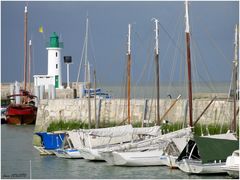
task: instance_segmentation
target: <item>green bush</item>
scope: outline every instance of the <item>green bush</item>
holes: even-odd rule
[[[63,120],[58,120],[60,121],[55,121],[50,124],[47,129],[48,132],[51,132],[60,130],[64,130],[83,129],[87,129],[89,128],[88,123],[85,123],[81,121],[73,120],[67,121],[67,122]],[[194,128],[194,134],[199,136],[202,135],[206,135],[210,134],[210,135],[222,133],[226,133],[229,129],[229,125],[227,124],[222,125],[216,124],[203,125],[197,124]],[[174,123],[172,124],[162,124],[161,127],[163,133],[173,132],[182,128],[182,123]],[[118,126],[119,124],[115,122],[111,122],[105,123],[107,122],[102,122],[99,124],[99,128],[103,128],[112,127]],[[131,125],[134,127],[141,127],[142,123],[143,122],[137,121],[139,122],[135,122]],[[91,125],[91,128],[95,128],[95,124],[93,122]],[[239,138],[239,127],[237,127],[237,135]]]
[[[84,129],[88,127],[88,124],[84,123],[80,121],[73,120],[65,122],[66,121],[60,120],[59,121],[55,121],[51,123],[50,124],[47,129],[48,132],[51,132],[61,130],[67,130],[80,129]]]

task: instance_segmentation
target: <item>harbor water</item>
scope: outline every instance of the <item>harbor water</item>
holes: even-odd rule
[[[11,178],[18,179],[16,178],[51,179],[61,179],[65,178],[70,179],[126,179],[184,179],[225,179],[231,178],[227,175],[200,176],[196,175],[188,175],[177,169],[170,169],[164,166],[144,167],[125,167],[111,166],[104,162],[93,162],[82,159],[66,159],[58,158],[55,156],[40,156],[38,151],[32,146],[34,126],[32,125],[23,126],[7,125],[1,125],[1,178]]]

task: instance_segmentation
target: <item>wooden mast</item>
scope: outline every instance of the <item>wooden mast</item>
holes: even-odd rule
[[[85,88],[88,89],[88,120],[89,130],[91,127],[91,101],[90,97],[91,99],[90,86],[90,66],[87,55],[88,51],[87,53],[88,41],[88,18],[87,16],[86,23],[86,30],[85,45]]]
[[[191,60],[190,43],[190,31],[189,22],[188,5],[188,1],[186,0],[185,3],[185,10],[186,26],[185,32],[186,38],[186,45],[187,61],[188,77],[188,93],[189,109],[189,126],[193,127],[192,112],[192,87],[191,70]]]
[[[28,83],[29,89],[28,89],[30,93],[31,89],[31,67],[32,53],[32,43],[30,39],[29,42],[29,53],[28,68]]]
[[[131,24],[129,24],[128,27],[128,41],[127,45],[128,43],[127,54],[127,94],[128,110],[127,118],[128,120],[128,124],[131,124],[130,106],[130,101],[131,91],[130,87],[131,89]]]
[[[89,24],[88,20],[88,16],[86,19],[86,27],[85,42],[85,50],[84,48],[85,52],[85,64],[84,62],[85,66],[85,78],[84,76],[85,80],[84,78],[85,84],[85,88],[87,88],[87,87],[89,88],[91,87],[88,87],[88,83],[90,86],[90,78],[88,68],[88,59],[87,54],[88,56],[87,52],[88,54],[88,48],[87,50],[88,46],[88,22]]]
[[[159,52],[158,37],[159,30],[158,27],[158,22],[160,22],[156,19],[154,19],[155,25],[155,57],[156,73],[156,81],[157,97],[157,112],[156,110],[157,114],[156,119],[157,125],[160,125],[160,114],[159,109],[160,111],[159,102],[160,95],[159,84],[160,84],[159,81],[160,81],[159,78]]]
[[[236,107],[236,101],[237,97],[236,97],[238,92],[237,91],[238,72],[238,47],[239,43],[238,38],[238,25],[236,25],[235,30],[235,35],[234,48],[234,52],[233,69],[233,122],[231,124],[231,129],[233,132],[237,132],[236,119],[237,114]]]
[[[96,114],[97,110],[96,106],[97,108],[96,103],[96,85],[97,87],[96,78],[96,71],[95,68],[93,74],[94,72],[94,110],[95,124],[96,122],[95,128],[99,128],[99,121],[97,119],[97,112]]]
[[[28,14],[27,10],[27,6],[25,6],[24,15],[24,90],[26,90],[26,86],[27,78],[26,80],[27,76],[27,26],[28,18],[27,14]]]

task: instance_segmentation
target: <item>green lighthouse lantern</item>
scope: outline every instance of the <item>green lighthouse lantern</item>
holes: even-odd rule
[[[59,46],[59,38],[57,34],[55,33],[57,32],[53,32],[50,38],[50,47],[54,47],[58,48]]]

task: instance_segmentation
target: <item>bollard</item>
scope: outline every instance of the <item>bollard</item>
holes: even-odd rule
[[[85,94],[84,91],[84,86],[85,85],[81,84],[79,86],[79,98],[83,98]]]
[[[74,88],[73,91],[73,98],[76,99],[77,97],[77,89]]]
[[[45,93],[45,87],[46,86],[42,85],[40,87],[40,93],[39,97],[40,101],[42,99],[44,99]]]

